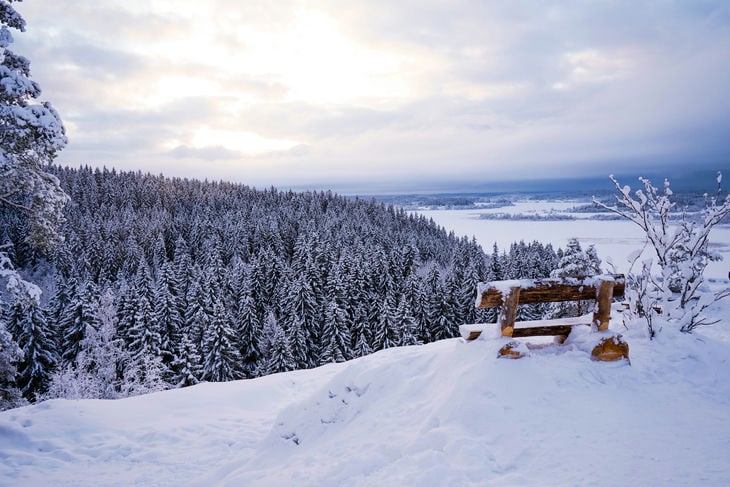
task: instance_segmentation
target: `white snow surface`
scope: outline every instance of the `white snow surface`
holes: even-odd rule
[[[15,486],[148,486],[324,486],[643,485],[730,485],[730,331],[725,323],[690,336],[665,330],[651,343],[641,328],[628,330],[615,318],[610,327],[630,344],[631,362],[593,363],[585,343],[593,335],[587,330],[566,345],[535,347],[520,361],[495,358],[505,339],[488,337],[469,343],[457,338],[427,345],[389,349],[354,361],[238,382],[202,385],[114,401],[90,400],[56,400],[0,413],[0,485]],[[727,316],[729,305],[714,309],[718,316]]]
[[[677,486],[730,485],[730,299],[711,310],[722,322],[689,336],[664,330],[651,342],[641,326],[626,330],[616,312],[609,328],[629,342],[631,362],[599,363],[590,360],[590,345],[596,338],[584,328],[564,346],[546,345],[529,350],[529,356],[519,360],[497,359],[497,352],[506,342],[490,333],[469,344],[459,338],[426,345],[389,349],[354,361],[249,380],[196,386],[114,401],[94,400],[56,400],[0,413],[0,486],[387,486],[484,486],[495,485],[586,486],[667,485]],[[498,243],[503,250],[516,237],[558,243],[577,234],[583,243],[596,243],[602,258],[635,251],[637,237],[627,222],[493,222],[475,219],[465,211],[443,216],[459,234],[475,234],[488,252],[496,235],[510,240]],[[712,272],[713,286],[727,286],[725,261]],[[727,226],[715,235],[714,241],[727,251]]]
[[[480,218],[491,213],[531,214],[544,215],[552,212],[559,213],[569,207],[589,203],[590,200],[569,202],[546,200],[517,201],[510,207],[482,210],[421,210],[414,212],[433,219],[435,223],[458,235],[473,236],[487,254],[491,253],[493,244],[497,244],[500,252],[509,251],[510,244],[522,240],[529,243],[535,240],[558,247],[565,248],[570,238],[577,238],[584,250],[590,245],[594,245],[603,261],[602,269],[609,273],[617,272],[621,273],[636,272],[640,270],[640,261],[646,258],[657,259],[649,248],[645,248],[646,236],[638,226],[626,220],[590,220],[591,214],[573,214],[578,220],[537,221],[531,220],[496,220]],[[714,227],[710,237],[710,249],[722,255],[724,260],[709,263],[704,275],[710,280],[720,280],[726,282],[730,265],[730,225],[725,224]],[[632,267],[630,263],[643,253],[643,257]],[[609,259],[614,267],[609,264]]]

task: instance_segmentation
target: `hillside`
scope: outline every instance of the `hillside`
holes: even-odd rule
[[[728,408],[730,404],[730,332],[721,324],[694,335],[676,335],[666,331],[650,343],[641,329],[622,331],[622,324],[612,321],[611,329],[623,332],[631,347],[631,363],[595,363],[575,344],[533,351],[531,357],[517,361],[495,359],[499,339],[482,339],[468,344],[456,338],[421,346],[393,348],[344,363],[226,383],[211,383],[114,401],[86,400],[56,400],[0,413],[0,485],[248,485],[349,486],[387,485],[727,485],[730,481]],[[726,302],[714,310],[717,316],[726,315],[730,308]]]

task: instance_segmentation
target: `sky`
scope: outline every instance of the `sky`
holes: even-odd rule
[[[436,189],[507,180],[571,179],[637,172],[673,173],[730,168],[730,1],[625,1],[351,0],[205,0],[74,0],[72,9],[67,2],[28,0],[14,4],[27,21],[27,32],[16,35],[11,49],[30,58],[32,75],[64,120],[70,143],[57,159],[60,164],[102,166],[187,177],[230,180],[261,187],[368,189],[389,188]]]

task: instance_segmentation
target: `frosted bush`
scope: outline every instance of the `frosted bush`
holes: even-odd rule
[[[681,213],[679,222],[670,224],[670,214],[676,205],[672,200],[673,193],[667,179],[661,190],[653,186],[648,179],[638,178],[644,187],[631,194],[630,186],[621,186],[614,177],[610,177],[617,189],[616,205],[610,206],[594,198],[594,203],[625,218],[639,226],[645,233],[648,246],[654,250],[654,257],[643,261],[639,273],[628,276],[627,298],[630,304],[630,313],[645,318],[651,338],[659,331],[657,315],[661,314],[661,322],[677,327],[680,331],[690,332],[699,326],[714,323],[703,313],[711,304],[730,295],[730,288],[708,293],[703,287],[705,270],[709,262],[723,258],[708,248],[709,235],[713,227],[721,222],[730,212],[730,196],[722,197],[721,181],[722,175],[718,173],[716,194],[712,195],[704,194],[704,206],[699,218],[690,218],[685,212]],[[659,274],[651,273],[654,263],[658,266]]]

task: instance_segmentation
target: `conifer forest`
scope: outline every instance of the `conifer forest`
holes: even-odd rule
[[[425,343],[458,335],[458,324],[493,319],[493,310],[474,310],[476,283],[492,279],[545,277],[560,266],[561,252],[539,243],[516,243],[501,253],[495,246],[489,256],[474,241],[454,236],[424,217],[369,199],[347,198],[328,192],[298,192],[256,189],[238,184],[167,178],[148,174],[82,167],[77,169],[49,167],[71,199],[65,209],[64,241],[45,255],[24,241],[24,229],[29,223],[23,213],[1,209],[2,239],[16,267],[39,284],[44,294],[39,306],[13,302],[12,295],[3,296],[2,311],[7,328],[25,354],[17,367],[17,384],[27,401],[53,397],[113,398],[210,381],[224,381],[253,377],[352,359],[389,347]],[[522,318],[539,318],[546,310],[524,307]]]

